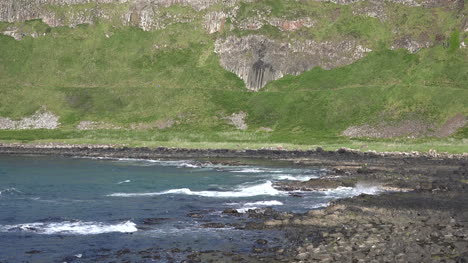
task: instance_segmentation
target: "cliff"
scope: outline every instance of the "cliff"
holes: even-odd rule
[[[22,120],[45,106],[57,119],[52,128],[69,127],[80,130],[125,129],[141,130],[199,126],[203,128],[255,129],[266,133],[284,129],[294,129],[301,133],[320,130],[326,134],[355,136],[373,134],[385,134],[380,130],[417,126],[417,136],[436,134],[429,131],[439,129],[454,116],[467,116],[468,101],[463,99],[467,84],[466,74],[467,66],[468,9],[463,0],[322,0],[308,1],[276,0],[7,0],[0,3],[0,49],[9,51],[0,54],[0,77],[4,99],[0,108],[0,116],[8,129],[19,127],[31,128],[44,126],[22,125]],[[243,126],[229,124],[230,117],[241,113]],[[450,105],[433,106],[441,96],[442,102],[453,101]],[[28,101],[24,106],[13,105],[17,100]],[[404,135],[394,131],[391,137]],[[464,121],[455,127],[463,129]],[[406,97],[414,94],[413,102]]]
[[[433,12],[443,10],[456,16],[464,10],[464,0],[392,0],[386,1],[364,0],[339,0],[314,4],[299,2],[290,7],[286,6],[279,12],[273,7],[262,5],[262,1],[176,0],[43,0],[25,1],[8,0],[0,2],[0,21],[16,23],[39,18],[51,27],[66,26],[73,27],[80,24],[91,24],[101,21],[108,21],[116,26],[127,25],[140,27],[144,30],[161,30],[174,23],[202,24],[209,34],[225,31],[216,38],[215,52],[220,55],[222,66],[240,77],[245,83],[248,89],[257,91],[271,81],[286,75],[297,75],[316,66],[328,69],[349,64],[362,57],[376,46],[370,36],[361,36],[359,32],[341,32],[325,31],[319,36],[313,33],[325,29],[344,19],[360,19],[364,23],[378,23],[377,27],[391,27],[385,38],[391,48],[405,48],[412,52],[431,46],[446,33],[442,30],[424,29],[417,31],[398,28],[409,11],[395,15],[395,8],[400,9],[405,8],[426,16]],[[36,37],[41,34],[34,32],[22,32],[13,25],[2,32],[19,40],[26,35]],[[196,12],[167,12],[167,8],[175,5],[192,7]],[[281,32],[280,37],[262,33],[264,27],[272,27]],[[345,8],[333,7],[332,3],[346,6]],[[239,37],[239,32],[245,32],[246,36]],[[377,18],[379,22],[364,17]],[[325,12],[317,15],[318,10]]]

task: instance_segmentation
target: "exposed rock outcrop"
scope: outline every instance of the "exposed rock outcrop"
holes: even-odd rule
[[[147,28],[152,24],[156,13],[153,9],[157,9],[161,7],[167,7],[177,4],[191,7],[198,11],[204,10],[213,5],[221,3],[227,7],[233,7],[242,0],[137,0],[2,0],[0,3],[0,21],[11,22],[19,22],[34,19],[41,19],[48,24],[52,26],[72,26],[85,23],[92,23],[99,18],[110,18],[117,15],[123,10],[122,19],[124,23],[130,20],[137,21],[143,28]],[[388,0],[386,1],[412,6],[435,7],[458,7],[463,4],[463,0]],[[315,1],[330,2],[342,5],[350,4],[363,1],[369,1],[372,6],[382,6],[383,1],[377,0],[317,0]],[[80,8],[67,12],[65,16],[55,11],[53,6],[69,7],[74,5],[82,5]],[[304,21],[283,21],[285,30],[293,29],[304,24]],[[116,8],[105,8],[98,6],[102,4],[125,4],[128,10]],[[272,20],[272,24],[277,23]]]
[[[13,37],[16,40],[21,40],[23,37],[30,36],[34,38],[45,35],[45,33],[40,34],[36,32],[29,33],[27,32],[22,32],[16,28],[14,27],[10,28],[9,29],[9,30],[1,32],[2,34]]]
[[[14,130],[33,129],[56,129],[60,125],[59,121],[59,117],[48,111],[40,110],[36,112],[36,113],[29,117],[25,117],[19,120],[13,120],[9,118],[0,117],[0,129]]]
[[[303,27],[309,28],[314,26],[315,21],[308,17],[300,18],[294,20],[290,20],[282,18],[274,17],[265,17],[259,16],[257,17],[250,17],[247,19],[238,22],[237,27],[242,30],[257,30],[261,28],[265,25],[270,25],[275,27],[282,31],[295,31]]]
[[[247,88],[253,91],[257,91],[263,87],[269,82],[280,78],[287,74],[293,75],[297,75],[316,66],[319,66],[325,69],[330,69],[349,64],[361,58],[371,50],[360,45],[354,41],[326,42],[317,42],[312,40],[308,40],[300,42],[287,43],[269,39],[267,37],[259,35],[252,35],[244,37],[229,37],[225,39],[218,39],[215,44],[215,52],[221,56],[221,65],[226,69],[238,75],[246,84]]]
[[[433,7],[443,7],[441,6],[450,7],[454,7],[458,6],[460,2],[465,0],[409,0],[385,0],[385,1],[412,6]],[[364,1],[366,0],[317,0],[319,1],[336,3],[337,4],[346,5]],[[369,2],[376,3],[382,2],[384,1],[378,0],[372,0]]]
[[[230,116],[224,118],[230,122],[228,123],[236,127],[237,129],[242,130],[246,130],[248,127],[246,123],[245,122],[245,118],[247,117],[247,113],[241,111],[238,113],[234,113]]]
[[[204,26],[208,33],[212,34],[213,33],[221,31],[225,23],[227,16],[224,12],[210,12],[205,15],[204,20]]]
[[[35,19],[41,19],[47,24],[51,26],[75,26],[79,24],[92,24],[98,19],[106,19],[119,18],[124,25],[136,25],[145,30],[156,29],[160,28],[161,21],[157,21],[159,7],[168,7],[175,4],[189,6],[198,11],[200,11],[218,2],[218,0],[27,0],[4,0],[0,2],[0,21],[9,22],[20,22]],[[104,4],[112,4],[127,4],[122,8],[107,8],[99,5]],[[56,12],[53,6],[60,6],[63,12]],[[74,5],[81,5],[80,8],[72,8]],[[233,1],[228,1],[227,5],[231,5]],[[96,4],[92,5],[83,6],[83,4],[91,4]]]
[[[411,53],[415,53],[421,49],[424,48],[429,48],[433,43],[429,41],[419,41],[415,40],[408,36],[395,40],[392,46],[390,47],[393,49],[402,49],[400,48],[406,49]]]
[[[13,22],[17,22],[34,19],[42,19],[50,25],[59,26],[60,20],[50,6],[63,6],[80,4],[95,3],[101,4],[106,3],[123,3],[128,1],[126,0],[95,0],[91,1],[87,0],[4,0],[0,2],[0,21]],[[77,23],[89,22],[89,16],[84,14],[78,17],[66,18],[73,20],[77,19]],[[95,12],[99,12],[100,9],[94,9]]]

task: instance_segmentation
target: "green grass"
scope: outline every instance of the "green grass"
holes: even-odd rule
[[[385,20],[354,14],[368,2],[342,6],[329,3],[268,0],[241,4],[236,19],[228,21],[223,32],[210,36],[202,27],[203,15],[210,10],[223,10],[224,6],[216,5],[199,13],[189,7],[176,6],[158,9],[159,15],[170,25],[164,29],[147,32],[137,28],[117,24],[118,19],[129,7],[125,5],[106,4],[97,6],[93,4],[47,7],[65,20],[72,14],[86,12],[93,8],[103,9],[111,18],[107,20],[95,20],[93,25],[79,25],[74,28],[49,26],[38,20],[12,24],[0,23],[0,30],[13,26],[26,33],[46,33],[40,38],[25,37],[21,42],[0,34],[0,49],[9,51],[0,53],[0,116],[18,119],[32,114],[42,107],[60,115],[61,130],[0,131],[0,141],[40,142],[55,141],[74,143],[115,143],[136,146],[170,146],[210,148],[254,148],[282,146],[289,149],[306,149],[320,145],[328,149],[347,147],[361,149],[407,151],[436,149],[440,151],[467,152],[468,128],[463,129],[451,138],[402,139],[388,140],[352,139],[340,137],[340,133],[349,126],[406,120],[421,120],[437,126],[459,113],[468,115],[468,50],[459,48],[461,39],[466,39],[468,33],[459,31],[461,17],[452,10],[439,8],[429,9],[387,3],[384,8],[389,16]],[[220,66],[218,56],[213,52],[215,38],[233,35],[245,35],[253,33],[287,41],[310,39],[318,41],[355,40],[375,50],[366,57],[348,66],[329,70],[315,68],[297,76],[286,76],[269,84],[259,92],[248,92],[240,79]],[[267,24],[257,31],[229,30],[231,24],[256,16],[257,11],[268,17],[291,19],[310,17],[316,20],[313,28],[302,28],[295,32],[284,32]],[[404,50],[387,50],[400,37],[436,41],[437,46],[411,54]],[[75,126],[82,120],[99,121],[121,126],[124,130],[76,131]],[[173,119],[177,124],[166,130],[127,130],[134,123],[149,123]],[[238,131],[225,120],[226,116],[240,111],[247,112],[248,131]],[[169,17],[177,15],[192,22],[172,23]],[[257,131],[263,127],[272,128],[272,132]]]
[[[468,140],[452,138],[442,139],[429,138],[413,140],[405,139],[380,140],[376,139],[352,139],[340,137],[309,137],[302,143],[295,143],[278,140],[269,134],[254,132],[235,131],[227,132],[213,132],[207,133],[190,131],[138,131],[116,130],[77,131],[67,130],[34,130],[8,131],[2,130],[0,134],[0,142],[45,143],[51,142],[75,144],[108,144],[135,147],[169,147],[211,149],[257,149],[266,148],[296,150],[310,150],[320,146],[327,150],[336,150],[343,147],[364,151],[372,150],[381,152],[386,151],[400,151],[409,152],[413,151],[426,152],[433,149],[439,152],[458,153],[463,153],[467,151],[468,145]]]

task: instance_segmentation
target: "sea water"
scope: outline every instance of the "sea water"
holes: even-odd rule
[[[154,160],[90,158],[74,158],[39,156],[12,156],[0,155],[0,262],[96,262],[102,259],[110,260],[120,250],[138,251],[150,248],[160,251],[164,256],[175,248],[182,250],[215,250],[248,253],[256,239],[267,239],[272,246],[279,246],[286,241],[281,230],[245,230],[235,226],[247,222],[247,217],[226,215],[221,212],[229,208],[244,213],[251,209],[271,207],[278,211],[301,212],[324,207],[332,200],[375,190],[364,188],[342,188],[320,192],[297,193],[291,193],[274,189],[273,183],[283,180],[305,181],[325,175],[328,170],[320,168],[291,167],[289,163],[273,162],[244,165],[230,165],[212,164],[206,161],[186,160]],[[223,223],[225,227],[203,229],[202,225],[210,222]],[[184,255],[179,253],[168,258]],[[165,256],[158,261],[165,262]]]

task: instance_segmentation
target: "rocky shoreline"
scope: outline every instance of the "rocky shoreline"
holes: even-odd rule
[[[320,148],[312,151],[288,151],[272,149],[254,150],[213,150],[158,148],[132,148],[107,146],[44,144],[40,145],[18,144],[0,144],[0,154],[35,154],[119,158],[184,158],[207,159],[214,162],[234,162],[224,158],[259,158],[289,160],[292,165],[307,167],[324,167],[329,171],[324,177],[303,182],[286,181],[275,185],[278,190],[320,191],[342,187],[375,187],[382,194],[376,195],[362,194],[353,198],[336,200],[324,209],[316,209],[304,214],[278,212],[270,208],[250,210],[242,215],[233,210],[225,210],[222,215],[248,218],[245,224],[232,226],[241,229],[279,230],[284,232],[287,239],[284,246],[270,247],[268,240],[257,240],[250,253],[241,254],[222,251],[187,251],[183,248],[174,248],[170,253],[184,256],[183,262],[468,262],[468,155],[455,155],[431,153],[391,153],[359,152],[347,149],[335,151],[325,151]],[[149,259],[158,260],[156,255],[149,248],[148,251],[128,251],[113,255],[122,261],[128,254],[141,255],[141,260]],[[203,226],[207,228],[225,227],[219,222],[210,222]]]
[[[468,161],[461,159],[427,158],[379,158],[359,159],[322,162],[330,171],[326,176],[304,182],[291,182],[277,183],[275,187],[283,190],[320,191],[342,187],[374,187],[382,193],[378,195],[362,194],[353,198],[340,199],[333,202],[325,209],[312,210],[305,214],[279,213],[271,211],[253,211],[248,215],[263,218],[263,223],[251,224],[245,227],[256,229],[280,229],[284,231],[289,240],[289,246],[280,248],[276,252],[274,259],[283,262],[468,262]],[[319,165],[316,160],[305,159],[295,162],[309,166]]]
[[[50,155],[73,156],[101,157],[112,158],[140,158],[144,159],[155,158],[247,158],[280,159],[293,160],[297,162],[307,161],[310,165],[312,160],[320,160],[320,162],[335,161],[362,161],[381,158],[381,157],[396,159],[408,158],[431,159],[458,160],[468,160],[468,153],[460,154],[439,153],[432,150],[427,153],[415,152],[384,152],[368,151],[364,152],[347,148],[341,148],[336,151],[326,151],[320,147],[313,150],[288,150],[271,148],[238,150],[234,149],[196,149],[180,148],[158,147],[154,148],[144,147],[128,147],[117,145],[73,144],[51,143],[0,143],[0,154],[33,154]]]

